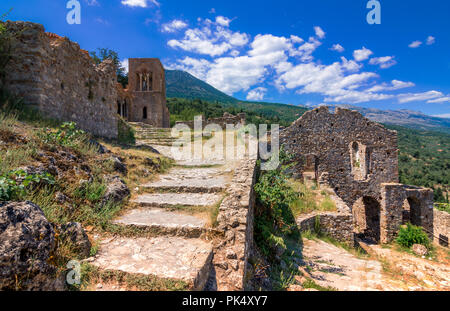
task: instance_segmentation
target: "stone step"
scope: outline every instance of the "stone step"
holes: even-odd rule
[[[182,206],[199,207],[205,207],[212,206],[219,202],[222,198],[222,196],[218,194],[208,193],[156,193],[152,194],[146,194],[140,195],[135,199],[131,201],[137,204],[142,207],[156,207],[161,208]]]
[[[203,233],[210,231],[207,227],[207,221],[199,217],[165,210],[163,209],[135,209],[129,211],[114,221],[114,223],[126,227],[143,229],[144,232],[150,232],[153,234],[175,236],[180,236],[188,238],[197,238],[201,237]]]
[[[213,253],[211,244],[199,239],[185,239],[178,237],[159,236],[154,238],[131,238],[117,237],[105,239],[100,242],[99,250],[96,256],[88,259],[87,262],[103,271],[115,271],[133,275],[153,276],[159,278],[185,282],[191,290],[202,290],[206,284],[209,274]]]
[[[227,173],[218,168],[193,168],[189,169],[183,168],[174,168],[168,173],[160,176],[159,180],[142,185],[143,188],[155,191],[161,191],[184,192],[197,193],[201,192],[206,193],[220,192],[226,189],[228,183],[226,173]]]

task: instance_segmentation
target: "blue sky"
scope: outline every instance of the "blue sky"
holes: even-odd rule
[[[381,0],[381,25],[369,25],[366,20],[368,0],[267,1],[263,0],[220,1],[118,0],[81,0],[81,25],[69,25],[66,21],[68,0],[2,0],[0,4],[1,13],[13,7],[8,19],[32,21],[43,24],[47,31],[66,36],[79,43],[82,48],[91,51],[103,46],[117,51],[126,65],[126,59],[133,57],[159,57],[166,68],[186,70],[223,91],[240,99],[259,100],[292,104],[316,105],[324,103],[337,104],[349,104],[384,109],[407,109],[421,111],[430,115],[450,116],[450,2],[439,0],[420,1],[416,0]]]

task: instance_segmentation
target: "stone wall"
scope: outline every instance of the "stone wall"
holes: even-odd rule
[[[439,244],[442,246],[449,247],[450,231],[450,214],[446,212],[437,210],[438,209],[434,209],[433,211],[434,225],[433,230],[434,242]]]
[[[314,172],[319,182],[329,185],[346,204],[351,207],[361,197],[368,196],[381,201],[380,184],[390,182],[398,182],[398,163],[397,132],[386,129],[382,126],[363,117],[360,113],[346,109],[336,108],[335,113],[330,113],[328,107],[324,106],[307,112],[290,126],[280,133],[280,141],[284,146],[286,151],[293,154],[297,163],[295,169],[300,175],[305,172]]]
[[[430,237],[433,238],[433,228],[434,224],[433,207],[433,190],[424,188],[403,185],[403,184],[388,183],[382,185],[381,192],[382,190],[381,215],[380,221],[381,233],[381,243],[389,243],[395,238],[400,226],[405,223],[410,222],[414,225],[423,227]]]
[[[255,197],[253,187],[256,181],[256,160],[243,160],[236,168],[231,185],[227,188],[227,195],[220,206],[217,220],[218,224],[217,230],[223,232],[224,237],[215,242],[214,249],[213,270],[214,268],[216,288],[220,291],[228,291],[243,290],[245,286],[246,274],[248,267],[248,259],[253,247],[254,208],[255,202]]]
[[[226,126],[229,125],[237,126],[238,125],[245,125],[246,121],[246,114],[244,113],[239,113],[239,114],[235,116],[229,113],[225,112],[223,116],[224,117],[216,118],[209,118],[208,120],[202,119],[202,127],[204,128],[208,125],[212,124],[216,124],[220,126],[223,130],[226,130]],[[176,124],[183,124],[188,126],[189,128],[194,129],[194,121],[177,121]]]
[[[296,221],[300,231],[302,232],[309,231],[313,232],[317,230],[317,225],[319,225],[320,231],[325,234],[339,241],[349,243],[347,244],[354,245],[353,223],[353,219],[351,214],[334,213],[313,213],[299,217]]]
[[[7,67],[6,85],[14,94],[24,98],[25,103],[39,108],[46,116],[64,121],[75,121],[79,127],[96,135],[112,138],[116,138],[118,133],[118,126],[116,101],[117,97],[116,82],[116,69],[112,61],[108,60],[97,66],[93,62],[87,51],[82,50],[78,44],[67,39],[45,32],[43,25],[27,22],[13,22],[9,21],[5,23],[8,30],[19,34],[18,38],[13,45],[13,56]]]
[[[165,71],[159,59],[153,58],[129,58],[129,79],[128,92],[132,94],[133,99],[133,103],[128,115],[128,120],[134,122],[142,122],[160,128],[166,128],[170,127],[170,117],[166,102]]]

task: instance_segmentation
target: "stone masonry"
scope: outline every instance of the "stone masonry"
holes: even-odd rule
[[[46,33],[43,25],[27,22],[13,22],[7,21],[6,26],[8,30],[20,34],[13,47],[13,56],[7,67],[6,85],[9,90],[24,99],[25,103],[36,106],[47,116],[64,121],[75,121],[79,127],[96,135],[112,138],[118,137],[118,122],[115,105],[117,97],[116,82],[116,70],[112,61],[107,60],[97,66],[93,62],[87,51],[82,50],[78,44],[54,34]]]
[[[434,224],[433,229],[433,233],[434,241],[442,246],[449,247],[450,229],[450,214],[446,212],[435,209],[434,208],[433,215],[433,220]]]
[[[376,242],[387,243],[393,240],[400,226],[404,223],[409,222],[421,226],[432,236],[433,232],[433,190],[398,184],[398,160],[397,133],[365,118],[359,112],[338,108],[332,114],[327,106],[323,106],[306,113],[280,134],[280,140],[287,152],[294,155],[295,164],[294,168],[295,176],[301,178],[313,178],[321,188],[331,189],[350,208],[353,221],[353,231],[356,236]]]
[[[153,58],[129,58],[129,83],[127,92],[130,93],[133,99],[133,104],[128,112],[127,119],[132,122],[140,122],[160,128],[166,128],[170,127],[170,117],[166,102],[165,71],[159,59]]]
[[[64,121],[75,121],[79,127],[96,135],[111,138],[118,138],[118,131],[119,115],[128,121],[140,122],[161,128],[168,128],[170,124],[170,118],[165,96],[165,71],[159,59],[151,58],[129,59],[129,88],[125,89],[117,82],[116,69],[112,60],[106,60],[99,65],[95,64],[87,51],[81,49],[78,44],[55,34],[47,33],[42,25],[29,22],[15,22],[9,21],[5,23],[7,30],[16,33],[18,38],[13,42],[13,56],[7,67],[5,82],[7,88],[14,94],[24,99],[24,103],[36,107],[48,117]]]

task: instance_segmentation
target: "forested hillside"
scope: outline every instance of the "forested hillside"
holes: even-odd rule
[[[389,125],[388,128],[398,131],[399,157],[399,166],[400,182],[412,185],[434,188],[436,197],[435,200],[439,202],[448,202],[448,196],[442,193],[443,188],[449,190],[450,180],[450,135],[438,132],[414,130],[398,126]]]

